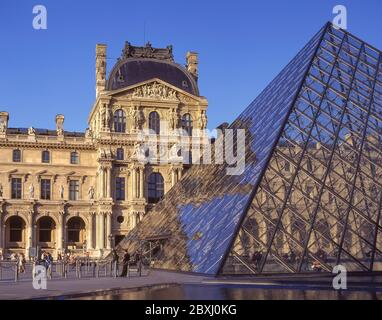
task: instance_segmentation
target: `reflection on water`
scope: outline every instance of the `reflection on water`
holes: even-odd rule
[[[218,285],[173,285],[169,286],[165,286],[128,290],[121,292],[104,295],[82,297],[76,299],[93,300],[186,300],[328,300],[382,300],[382,292],[356,291],[347,290],[342,292],[325,290],[278,289],[264,288],[259,288],[244,286]]]

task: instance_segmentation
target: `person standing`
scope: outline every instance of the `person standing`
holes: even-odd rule
[[[121,274],[120,277],[125,277],[127,276],[128,266],[130,259],[130,255],[126,249],[123,259],[123,269]]]
[[[139,251],[137,251],[135,255],[135,260],[137,268],[139,275],[140,276],[141,276],[142,264],[141,255]]]
[[[53,257],[50,252],[46,255],[46,258],[47,274],[47,275],[49,279],[52,279],[52,269],[53,261]]]
[[[25,271],[25,265],[26,261],[23,253],[19,253],[17,256],[17,263],[18,273],[24,273]]]
[[[114,273],[115,277],[118,277],[119,269],[119,256],[115,248],[114,250],[113,248],[112,253],[112,264],[114,268]]]

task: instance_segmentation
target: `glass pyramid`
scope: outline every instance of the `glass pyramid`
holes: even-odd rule
[[[334,265],[342,264],[350,271],[382,270],[382,229],[381,216],[382,194],[382,53],[376,49],[343,30],[337,30],[328,22],[232,124],[229,129],[246,129],[246,166],[243,174],[234,177],[226,174],[226,165],[194,165],[183,178],[121,243],[119,247],[133,252],[143,245],[153,258],[153,266],[159,268],[208,274],[230,274],[295,273],[322,270],[331,271]]]

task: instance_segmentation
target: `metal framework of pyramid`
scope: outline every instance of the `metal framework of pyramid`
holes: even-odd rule
[[[330,272],[335,265],[342,264],[349,271],[374,271],[382,269],[382,229],[381,216],[382,192],[382,53],[349,33],[336,29],[328,22],[233,123],[228,128],[246,130],[246,166],[243,175],[233,176],[226,175],[226,165],[194,165],[184,177],[119,245],[132,252],[137,249],[139,240],[155,245],[153,265],[158,268],[218,275],[225,274],[298,273],[322,269]]]

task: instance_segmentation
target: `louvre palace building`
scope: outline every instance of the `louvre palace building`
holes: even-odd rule
[[[55,256],[66,249],[81,254],[88,253],[93,257],[99,257],[105,254],[138,224],[147,211],[164,196],[189,168],[193,151],[182,146],[193,140],[203,143],[205,135],[196,133],[206,128],[207,122],[206,112],[207,100],[198,93],[198,54],[193,52],[187,52],[185,67],[175,62],[171,45],[166,48],[153,48],[150,43],[143,47],[136,47],[126,42],[121,56],[107,77],[106,70],[106,45],[98,44],[96,48],[96,100],[89,113],[87,130],[83,133],[65,131],[64,115],[57,115],[55,119],[55,130],[11,127],[13,115],[5,111],[0,113],[0,252],[5,256],[15,252],[23,252],[27,257],[39,248],[50,252]],[[149,140],[149,148],[142,145]]]

